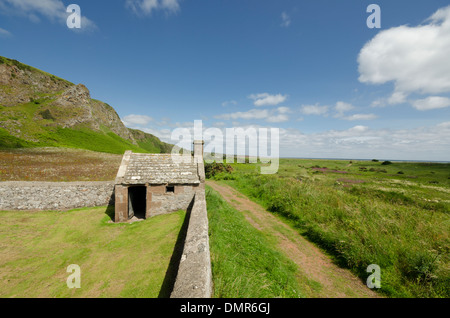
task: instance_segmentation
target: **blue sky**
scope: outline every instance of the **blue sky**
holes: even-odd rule
[[[193,126],[193,120],[202,119],[204,127],[274,127],[280,129],[280,155],[295,157],[372,158],[420,160],[450,160],[450,9],[448,1],[372,1],[350,0],[346,1],[230,0],[120,0],[113,1],[0,0],[0,55],[15,59],[89,88],[92,97],[108,103],[114,107],[126,125],[152,133],[167,141],[175,128]],[[80,30],[67,29],[65,8],[73,2],[81,7],[82,26]],[[367,28],[367,5],[377,3],[381,9],[381,29]]]

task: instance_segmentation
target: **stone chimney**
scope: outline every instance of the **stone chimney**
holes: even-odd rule
[[[197,162],[203,162],[203,149],[204,141],[202,140],[195,140],[193,144],[194,144],[194,161]]]

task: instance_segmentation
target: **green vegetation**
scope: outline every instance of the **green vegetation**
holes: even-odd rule
[[[212,163],[205,163],[205,174],[206,178],[211,178],[219,174],[223,174],[222,175],[221,179],[227,179],[228,175],[233,171],[233,168],[228,164],[218,163],[214,162]]]
[[[449,261],[450,164],[394,162],[383,166],[384,173],[378,168],[383,164],[375,161],[358,161],[281,159],[278,174],[267,176],[259,174],[259,165],[232,164],[234,170],[230,179],[225,182],[249,196],[272,212],[288,219],[300,233],[330,253],[341,266],[349,268],[364,281],[367,277],[366,267],[371,264],[378,264],[381,268],[382,293],[396,297],[450,297],[450,282]],[[223,175],[219,174],[214,178],[223,180]],[[396,174],[399,170],[405,174]]]
[[[68,81],[51,74],[48,73],[33,67],[22,63],[16,60],[0,56],[0,65],[3,64],[9,65],[11,66],[15,66],[19,69],[25,71],[34,72],[38,72],[45,75],[50,77],[52,80],[57,81],[61,81],[71,85],[75,85],[74,84]]]
[[[214,288],[214,297],[243,298],[302,297],[296,279],[296,266],[276,249],[275,243],[267,239],[264,234],[256,229],[247,222],[242,214],[231,207],[211,188],[207,186],[207,202],[209,222],[211,256]]]
[[[130,224],[120,224],[108,223],[113,209],[99,208],[89,208],[62,212],[0,212],[0,271],[2,279],[2,288],[0,288],[0,297],[52,298],[57,297],[167,297],[170,290],[164,281],[178,235],[185,217],[185,212],[181,211],[172,214],[157,216],[147,220]],[[65,283],[70,274],[65,271],[70,264],[78,264],[81,269],[81,289],[69,289]]]
[[[54,133],[49,136],[49,140],[54,140],[57,142],[57,146],[85,149],[93,151],[121,154],[127,150],[131,150],[135,152],[147,152],[128,141],[111,132],[105,133],[97,132],[87,128],[81,129],[62,128],[58,127]]]
[[[156,137],[146,133],[139,141],[137,146],[131,143],[131,142],[120,137],[104,126],[98,131],[86,126],[79,125],[75,128],[63,128],[54,124],[55,118],[47,105],[52,101],[46,98],[34,100],[28,103],[12,107],[7,107],[0,112],[0,121],[7,122],[9,127],[13,127],[14,130],[19,131],[21,136],[26,136],[26,139],[13,136],[5,129],[0,128],[0,149],[5,149],[35,147],[54,147],[77,148],[109,153],[122,154],[127,150],[131,150],[135,152],[150,152],[154,153],[167,152],[171,146],[162,142]]]
[[[12,136],[5,130],[0,127],[0,149],[24,148],[31,147],[53,147],[74,148],[85,149],[93,151],[119,154],[123,154],[127,150],[131,150],[135,152],[149,152],[110,132],[106,134],[86,128],[72,129],[74,128],[46,127],[36,136],[39,138],[37,142],[31,142]]]
[[[36,144],[35,143],[26,141],[16,137],[10,135],[5,129],[1,128],[0,129],[0,149],[4,149],[23,148],[36,146]]]
[[[128,128],[138,143],[139,147],[151,153],[170,153],[172,149],[173,145],[162,142],[160,139],[150,134],[137,130]]]

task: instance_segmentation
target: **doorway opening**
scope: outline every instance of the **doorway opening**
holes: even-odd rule
[[[129,201],[128,213],[129,219],[135,217],[139,219],[145,219],[146,213],[146,195],[147,191],[146,186],[134,186],[128,188],[128,203]]]

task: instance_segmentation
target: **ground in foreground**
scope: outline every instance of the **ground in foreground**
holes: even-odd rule
[[[169,281],[173,280],[173,274],[169,270],[171,259],[185,215],[182,211],[167,215],[157,216],[146,221],[129,224],[118,224],[110,223],[111,211],[104,207],[74,210],[67,212],[0,212],[0,280],[2,284],[0,291],[0,297],[23,297],[28,298],[45,297],[168,297],[170,292]],[[81,270],[81,289],[69,289],[66,282],[71,274],[66,271],[70,264],[79,265]]]

